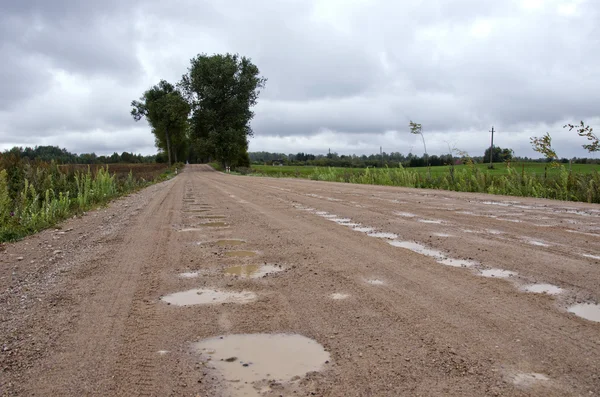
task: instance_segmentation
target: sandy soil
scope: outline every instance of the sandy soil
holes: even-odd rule
[[[323,346],[330,357],[319,369],[288,382],[268,380],[251,385],[264,396],[439,396],[446,395],[551,396],[600,394],[600,323],[585,319],[567,311],[573,305],[600,301],[600,205],[425,190],[223,175],[204,166],[190,166],[176,178],[115,201],[111,205],[14,244],[8,244],[0,254],[0,395],[44,396],[127,395],[152,396],[228,396],[233,384],[193,346],[206,339],[234,334],[299,334]],[[182,306],[168,304],[163,296],[192,289],[234,292],[249,299],[244,303],[227,300],[215,304]],[[230,266],[266,264],[283,269],[254,278],[224,273]],[[525,286],[537,283],[561,287],[558,295],[524,292]],[[498,269],[512,272],[509,278],[482,277],[480,272]],[[246,241],[237,245],[217,244],[222,239]],[[232,254],[241,250],[257,254]]]

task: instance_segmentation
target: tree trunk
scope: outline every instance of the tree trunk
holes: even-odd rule
[[[171,152],[170,136],[169,135],[168,128],[166,128],[165,131],[167,147],[168,159],[168,163],[169,167],[172,165]]]

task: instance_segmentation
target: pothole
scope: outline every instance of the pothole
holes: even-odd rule
[[[245,243],[245,240],[237,239],[224,239],[222,240],[217,240],[216,243],[219,246],[237,246],[241,245]]]
[[[383,285],[384,283],[384,281],[377,279],[367,279],[366,282],[372,285]]]
[[[178,306],[210,304],[233,303],[247,303],[255,300],[257,296],[254,292],[247,291],[237,292],[225,291],[209,289],[194,289],[186,291],[179,292],[164,296],[160,298],[164,302]]]
[[[198,226],[205,227],[224,227],[228,226],[228,224],[224,222],[209,222],[201,224]]]
[[[336,300],[343,300],[348,298],[349,296],[349,294],[341,293],[332,293],[330,296],[331,299]]]
[[[372,232],[367,234],[368,236],[377,238],[392,239],[398,238],[398,235],[394,234],[395,233],[379,232]]]
[[[368,233],[376,231],[375,230],[375,229],[371,227],[366,227],[356,226],[358,227],[353,227],[352,230],[364,233]]]
[[[265,276],[271,273],[275,273],[283,271],[283,267],[275,265],[264,264],[262,265],[252,265],[236,266],[225,269],[224,274],[232,276],[237,276],[243,278],[260,278]]]
[[[220,372],[228,387],[230,394],[234,396],[261,396],[257,383],[263,380],[282,382],[290,381],[295,377],[302,377],[309,372],[321,370],[323,366],[330,358],[329,353],[317,342],[304,336],[296,334],[236,334],[220,337],[210,338],[193,344],[193,348],[206,360]]]
[[[538,293],[542,293],[550,295],[557,295],[563,292],[563,289],[555,285],[549,284],[531,284],[524,287],[523,286],[523,290],[527,292]]]
[[[225,254],[224,255],[228,257],[252,257],[257,255],[257,253],[253,251],[228,251],[230,252],[225,252]]]
[[[495,278],[507,278],[512,277],[517,275],[517,273],[515,272],[510,271],[501,269],[487,269],[483,270],[480,270],[480,275],[484,277]]]
[[[588,303],[577,304],[569,307],[568,311],[578,316],[588,320],[596,322],[600,322],[600,305],[596,304]]]
[[[530,386],[535,383],[542,381],[549,381],[549,379],[546,375],[539,373],[517,373],[512,376],[512,380],[514,385],[521,386]]]
[[[199,272],[182,272],[184,273],[180,273],[179,276],[181,278],[195,278],[199,276]]]

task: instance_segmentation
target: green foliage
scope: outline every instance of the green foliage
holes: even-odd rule
[[[315,180],[367,184],[437,189],[543,198],[594,203],[600,203],[600,175],[598,166],[586,165],[579,165],[570,172],[562,166],[546,171],[544,163],[523,163],[510,166],[506,163],[497,167],[493,170],[488,170],[484,164],[471,164],[453,167],[431,167],[430,175],[425,168],[353,168],[270,166],[253,166],[254,175],[281,177],[301,177]]]
[[[158,85],[153,86],[143,94],[139,101],[132,101],[131,105],[132,107],[131,114],[135,121],[138,121],[145,117],[152,128],[152,131],[155,136],[155,143],[157,147],[167,153],[169,166],[184,155],[187,146],[188,116],[190,112],[190,106],[179,90],[165,80],[161,80]]]
[[[254,115],[251,109],[257,102],[260,91],[265,85],[266,79],[259,75],[259,69],[248,58],[230,54],[209,56],[204,53],[192,59],[187,73],[183,76],[180,84],[192,108],[191,127],[190,133],[195,155],[201,158],[213,158],[227,166],[245,165],[245,156],[248,146],[248,138],[253,135],[250,123]]]
[[[15,240],[53,225],[75,213],[79,213],[103,204],[120,195],[129,193],[147,185],[151,180],[158,181],[171,177],[175,169],[167,169],[162,175],[153,178],[141,168],[151,168],[157,176],[156,169],[166,169],[152,164],[142,165],[130,165],[128,173],[119,179],[117,172],[109,173],[109,167],[93,167],[88,166],[78,167],[74,165],[59,166],[53,162],[49,163],[37,161],[32,162],[11,156],[0,156],[0,242]],[[184,164],[179,163],[180,170]],[[120,165],[112,167],[124,167]]]
[[[582,137],[586,137],[591,143],[582,145],[583,148],[587,150],[591,153],[600,151],[600,140],[593,132],[593,128],[581,121],[579,125],[568,124],[562,127],[565,128],[569,128],[569,132],[576,128],[578,135]]]
[[[500,163],[506,161],[510,161],[513,157],[513,150],[508,148],[501,148],[494,145],[492,155],[492,163]],[[483,160],[489,162],[490,156],[490,148],[487,148],[484,153]]]
[[[555,151],[552,147],[551,140],[552,140],[550,135],[547,133],[541,137],[531,137],[530,140],[534,151],[540,153],[546,157],[549,161],[553,161],[559,158],[558,157]]]

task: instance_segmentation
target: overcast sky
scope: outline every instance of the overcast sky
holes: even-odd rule
[[[14,146],[57,145],[77,153],[94,151],[99,154],[127,151],[145,154],[155,153],[154,140],[145,121],[135,123],[129,114],[131,101],[162,78],[175,83],[188,68],[190,58],[199,53],[237,53],[250,57],[268,81],[256,107],[250,151],[325,153],[328,149],[343,154],[368,154],[383,151],[423,154],[421,139],[409,134],[408,123],[411,119],[422,123],[430,155],[447,151],[449,145],[480,156],[488,145],[491,125],[496,128],[495,144],[514,149],[519,156],[537,156],[530,148],[529,137],[550,132],[559,157],[585,156],[584,139],[562,128],[563,123],[584,120],[600,132],[600,0],[423,0],[419,1],[373,0],[101,0],[0,0],[0,150]]]

